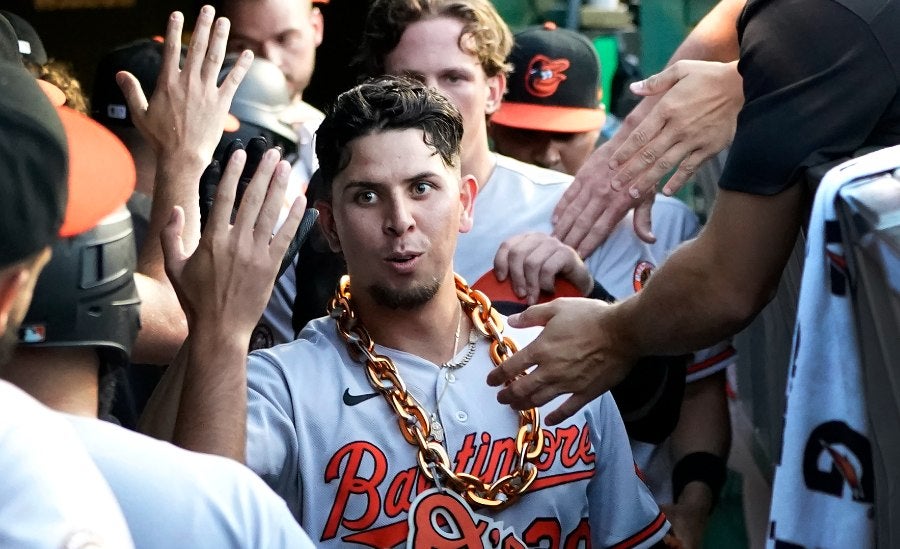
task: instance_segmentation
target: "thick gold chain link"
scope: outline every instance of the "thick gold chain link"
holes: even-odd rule
[[[365,362],[367,375],[372,386],[383,395],[396,414],[400,431],[407,442],[418,447],[418,462],[422,473],[440,489],[445,485],[462,495],[470,503],[480,506],[499,508],[509,505],[528,489],[537,477],[537,469],[533,462],[542,454],[544,442],[539,413],[535,408],[518,412],[519,428],[516,437],[516,458],[511,472],[489,484],[474,475],[453,471],[450,459],[443,445],[431,438],[432,426],[429,416],[415,398],[410,394],[391,359],[375,352],[373,340],[357,318],[351,302],[350,277],[345,275],[328,307],[328,314],[335,319],[338,333],[345,341],[355,359]],[[498,312],[492,308],[490,300],[482,292],[470,289],[463,278],[456,274],[455,280],[458,298],[478,331],[491,340],[490,355],[495,366],[500,365],[518,350],[511,338],[503,336],[504,325]]]

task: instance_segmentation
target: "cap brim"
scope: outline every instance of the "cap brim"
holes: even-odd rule
[[[502,101],[499,109],[491,116],[491,122],[511,127],[529,130],[559,132],[583,132],[596,130],[602,128],[605,122],[606,114],[602,107],[597,109],[551,106],[539,105],[528,103],[519,103]]]
[[[58,235],[62,237],[71,237],[93,228],[99,221],[119,208],[128,200],[135,188],[136,178],[135,167],[130,153],[118,138],[98,123],[76,111],[64,106],[56,109],[65,130],[69,151],[68,201],[63,224]]]
[[[480,278],[471,288],[481,291],[486,295],[494,302],[502,302],[523,304],[527,304],[526,300],[518,297],[513,290],[511,281],[508,277],[504,282],[499,281],[494,270],[491,270]],[[542,292],[539,296],[538,303],[544,303],[559,297],[584,297],[582,293],[568,280],[561,278],[556,278],[555,293]]]

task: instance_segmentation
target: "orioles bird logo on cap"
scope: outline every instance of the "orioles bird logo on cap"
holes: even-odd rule
[[[540,54],[533,57],[529,64],[525,73],[525,86],[527,91],[531,94],[537,97],[548,97],[553,95],[557,90],[561,82],[567,79],[567,76],[562,73],[570,67],[570,61],[566,59],[552,59]]]

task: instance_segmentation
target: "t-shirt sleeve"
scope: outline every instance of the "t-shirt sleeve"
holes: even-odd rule
[[[263,352],[253,352],[248,359],[248,406],[246,460],[248,467],[258,474],[268,485],[286,501],[291,511],[299,521],[300,477],[298,468],[299,444],[294,421],[294,408],[288,384],[281,365],[273,360],[270,354]]]
[[[737,130],[720,183],[720,188],[762,195],[774,195],[795,184],[808,168],[846,157],[863,146],[891,144],[890,131],[879,127],[884,114],[896,100],[897,80],[891,65],[867,23],[835,1],[817,2],[815,9],[809,9],[809,3],[789,0],[785,2],[759,2],[749,5],[742,19],[741,59],[738,66],[743,79],[745,104],[738,117]]]
[[[593,547],[638,548],[649,547],[661,540],[670,527],[664,515],[660,511],[649,490],[638,476],[623,423],[611,394],[607,393],[591,403],[586,411],[589,420],[591,440],[596,452],[596,458],[594,474],[588,485],[588,496]]]

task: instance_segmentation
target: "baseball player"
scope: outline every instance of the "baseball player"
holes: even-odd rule
[[[592,152],[605,118],[601,99],[599,58],[591,43],[582,35],[548,23],[516,33],[514,47],[509,59],[513,67],[507,93],[498,111],[492,116],[490,129],[496,149],[520,160],[558,169],[574,175]],[[726,368],[734,362],[736,353],[728,341],[694,353],[687,370],[687,385],[680,418],[672,437],[660,446],[632,440],[632,451],[648,485],[659,504],[678,503],[679,496],[685,496],[679,510],[688,517],[679,516],[678,510],[668,513],[678,536],[691,547],[699,543],[704,525],[725,479],[725,460],[730,442],[729,417],[724,388]],[[653,225],[658,240],[651,246],[657,258],[664,260],[675,247],[696,236],[700,228],[697,218],[683,202],[659,194],[652,208]]]
[[[128,211],[123,208],[100,221],[94,229],[63,239],[53,246],[53,256],[37,282],[33,300],[19,331],[19,345],[2,375],[45,404],[66,413],[79,438],[115,494],[137,547],[147,548],[196,547],[314,547],[281,500],[252,473],[230,460],[188,452],[96,418],[99,410],[107,409],[110,395],[103,383],[128,364],[128,357],[139,328],[139,301],[133,277],[135,258],[134,236]],[[102,147],[110,141],[93,144],[110,164],[119,165],[116,159],[127,154],[124,148]],[[106,178],[97,179],[92,193],[104,193],[121,180],[108,173]],[[97,268],[85,270],[82,265],[88,260]],[[76,138],[90,139],[83,133]]]
[[[570,176],[523,163],[491,152],[488,145],[485,119],[499,107],[506,81],[505,61],[512,43],[510,32],[491,4],[484,0],[412,2],[405,0],[380,0],[374,3],[368,17],[361,52],[366,71],[372,75],[387,73],[409,75],[439,89],[453,100],[462,113],[465,130],[461,153],[463,173],[472,174],[479,184],[474,229],[460,237],[454,259],[457,272],[478,288],[483,277],[486,283],[492,280],[495,255],[504,241],[525,232],[550,233],[552,208],[572,180]],[[656,262],[650,249],[637,239],[627,223],[622,223],[603,248],[585,259],[591,273],[601,287],[617,298],[631,295],[647,279]],[[284,275],[276,283],[273,298],[258,328],[275,344],[292,341],[303,324],[291,323],[291,315],[285,304],[293,302],[297,292],[293,280]],[[536,283],[517,289],[518,297],[538,299],[539,289]],[[578,295],[590,295],[595,288],[593,280],[583,280],[577,289]],[[484,31],[470,35],[468,25],[476,25]],[[473,38],[461,49],[460,40],[468,36]],[[541,270],[539,265],[529,273]]]
[[[310,322],[295,342],[251,354],[246,364],[242,358],[255,321],[252,308],[264,306],[251,290],[262,284],[264,266],[271,286],[279,256],[271,250],[288,238],[281,229],[273,238],[243,239],[250,226],[264,234],[272,224],[278,192],[263,199],[269,174],[278,172],[277,155],[264,156],[231,230],[226,225],[232,205],[217,202],[196,258],[177,253],[178,220],[168,230],[167,264],[180,293],[201,320],[216,310],[218,322],[192,323],[189,359],[167,375],[171,381],[185,375],[175,431],[181,444],[246,460],[286,501],[297,519],[321,547],[439,547],[523,547],[543,544],[642,547],[659,543],[669,527],[636,474],[616,405],[606,394],[576,419],[551,428],[540,423],[540,409],[516,414],[500,405],[482,382],[490,369],[535,332],[503,330],[503,318],[490,310],[488,300],[454,277],[452,257],[458,233],[471,228],[475,178],[460,175],[461,114],[435,90],[408,80],[385,77],[343,93],[317,133],[317,152],[329,195],[320,204],[322,226],[332,248],[347,259],[349,275],[335,295],[330,316]],[[231,196],[227,186],[219,196]]]
[[[27,310],[34,285],[49,256],[49,247],[56,238],[68,203],[66,139],[59,118],[33,77],[21,64],[18,39],[6,19],[0,15],[0,198],[0,370],[2,374],[15,344],[19,323]],[[77,541],[97,547],[133,547],[133,542],[115,499],[70,426],[61,418],[9,383],[0,380],[0,493],[0,547],[62,547]]]

